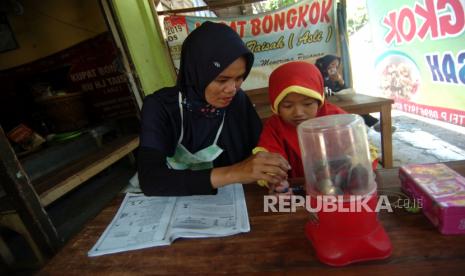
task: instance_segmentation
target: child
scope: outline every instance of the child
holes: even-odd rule
[[[253,151],[254,154],[261,151],[265,151],[278,153],[288,160],[291,168],[288,174],[290,178],[297,177],[304,177],[304,173],[298,139],[297,132],[297,126],[305,120],[317,117],[334,114],[343,114],[347,112],[330,103],[325,101],[324,92],[324,82],[321,73],[315,65],[306,62],[296,61],[284,64],[275,69],[270,76],[269,81],[269,100],[274,114],[267,120],[262,131],[257,147]],[[257,182],[262,186],[269,186],[263,181]],[[277,192],[287,191],[285,188],[276,189]],[[275,188],[269,187],[273,192]],[[282,185],[288,185],[286,182]]]

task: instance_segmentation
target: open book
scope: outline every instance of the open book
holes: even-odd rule
[[[249,221],[242,184],[234,184],[218,189],[218,195],[175,197],[148,197],[143,195],[128,193],[114,218],[92,249],[88,252],[88,256],[96,256],[156,246],[170,245],[176,238],[183,238],[221,237],[250,231]]]

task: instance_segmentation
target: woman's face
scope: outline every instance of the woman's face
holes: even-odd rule
[[[327,70],[328,68],[328,73],[329,75],[333,75],[337,73],[337,70],[339,66],[339,61],[336,59],[334,60],[329,64]]]
[[[296,93],[290,93],[279,103],[278,110],[278,114],[285,122],[294,126],[297,126],[304,121],[312,118],[316,117],[318,110],[319,101],[304,95]]]
[[[230,104],[237,91],[240,87],[243,81],[246,70],[246,61],[244,57],[239,57],[225,69],[206,87],[205,92],[205,98],[208,103],[217,108],[224,108]]]

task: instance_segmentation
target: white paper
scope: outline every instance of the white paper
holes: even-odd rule
[[[218,189],[218,195],[175,197],[148,197],[138,194],[127,194],[114,218],[92,249],[88,252],[88,256],[96,256],[156,246],[168,245],[176,239],[181,237],[188,238],[213,237],[226,236],[250,231],[250,227],[242,184],[234,184]]]

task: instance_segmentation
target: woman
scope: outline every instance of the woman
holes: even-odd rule
[[[332,92],[337,92],[345,88],[345,83],[342,77],[339,73],[340,58],[336,56],[332,55],[325,55],[324,57],[317,59],[315,64],[318,68],[323,76],[324,82],[324,86],[329,88]]]
[[[274,183],[278,183],[287,178],[288,162],[278,154],[265,153],[248,157],[257,142],[261,131],[261,122],[246,94],[239,88],[249,73],[253,63],[253,54],[249,51],[235,31],[224,24],[205,22],[187,37],[182,48],[180,69],[176,86],[162,89],[145,98],[142,110],[141,144],[138,159],[138,172],[141,189],[147,195],[177,196],[215,193],[216,188],[233,183],[251,183],[261,179]]]
[[[323,76],[324,80],[324,85],[329,88],[333,92],[337,92],[345,88],[346,88],[345,83],[339,71],[340,61],[340,57],[332,55],[326,55],[318,59],[317,59],[315,64],[318,68]],[[368,114],[361,115],[365,123],[369,128],[378,124],[379,120],[372,116]]]

